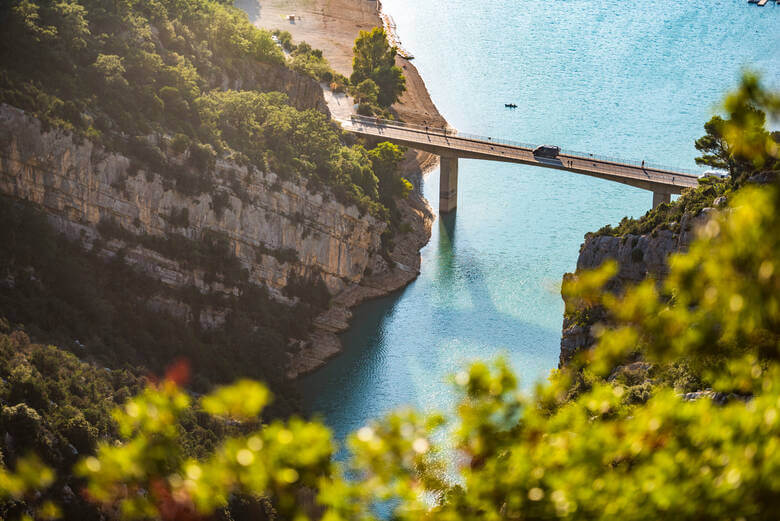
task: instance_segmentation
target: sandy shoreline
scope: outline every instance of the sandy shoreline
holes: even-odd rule
[[[293,358],[288,375],[294,378],[318,368],[342,350],[339,334],[347,329],[352,315],[350,309],[368,299],[381,297],[404,287],[418,276],[420,267],[420,250],[430,239],[434,213],[427,201],[419,194],[414,194],[399,205],[405,222],[412,223],[412,230],[397,238],[395,247],[390,256],[397,266],[386,272],[365,278],[360,285],[350,288],[333,298],[331,308],[315,319],[315,326],[303,349]],[[265,29],[289,30],[295,42],[305,41],[315,48],[321,49],[334,70],[348,77],[352,68],[352,47],[360,31],[383,25],[379,10],[381,6],[377,0],[235,0],[235,6],[245,11],[254,24]],[[390,108],[398,118],[411,123],[445,127],[447,123],[434,104],[416,67],[407,59],[397,55],[396,63],[405,73],[407,90],[399,101]],[[419,185],[424,173],[438,166],[438,156],[410,149],[401,166],[405,176]],[[286,16],[295,14],[295,22],[288,21]]]

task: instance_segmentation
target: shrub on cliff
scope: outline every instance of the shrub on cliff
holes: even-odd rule
[[[677,200],[667,204],[662,204],[648,211],[645,215],[638,219],[624,217],[617,226],[606,225],[594,233],[588,233],[585,238],[607,235],[621,237],[628,235],[641,235],[664,229],[678,230],[684,215],[695,216],[703,209],[712,206],[715,199],[721,196],[730,194],[733,188],[728,181],[712,178],[700,181],[700,186],[685,191]]]
[[[291,68],[296,71],[310,76],[320,82],[330,83],[333,79],[335,74],[328,62],[323,56],[322,51],[318,49],[313,49],[310,45],[305,42],[300,42],[292,52],[292,57]]]
[[[369,151],[369,156],[373,166],[373,170],[379,181],[379,190],[388,205],[393,197],[406,196],[410,190],[410,185],[408,181],[399,175],[397,166],[402,159],[404,153],[402,149],[396,145],[388,142],[383,142],[378,144],[375,148]]]
[[[780,133],[766,130],[766,115],[764,110],[751,105],[741,106],[736,104],[728,110],[729,116],[725,119],[718,115],[713,116],[704,126],[705,135],[696,140],[695,147],[702,155],[696,158],[696,163],[728,171],[730,175],[728,179],[723,180],[712,177],[701,178],[697,188],[684,191],[680,198],[668,204],[662,204],[638,219],[624,217],[616,228],[608,224],[592,235],[623,236],[629,234],[646,234],[658,229],[673,229],[679,225],[684,215],[695,216],[704,208],[711,206],[716,198],[728,194],[742,186],[751,176],[759,172],[780,169],[780,161],[776,156],[776,151],[780,144]],[[758,80],[753,74],[747,74],[743,81],[745,91],[757,91]],[[728,136],[736,126],[743,129],[741,136]],[[768,102],[765,109],[774,110]]]

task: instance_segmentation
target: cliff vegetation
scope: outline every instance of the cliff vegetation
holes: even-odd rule
[[[158,0],[151,2],[135,0],[72,0],[56,2],[37,0],[13,0],[0,6],[0,102],[21,108],[48,125],[72,131],[94,143],[131,157],[135,171],[141,168],[161,173],[180,191],[195,195],[213,190],[211,176],[217,157],[283,176],[312,183],[312,188],[332,186],[340,200],[386,220],[388,215],[376,189],[378,181],[365,149],[344,145],[340,130],[321,112],[299,96],[292,100],[289,93],[277,93],[297,81],[288,66],[322,79],[326,62],[309,47],[299,50],[290,64],[268,31],[255,28],[243,13],[226,0]],[[186,164],[179,164],[168,159],[168,151],[186,155]],[[319,91],[319,86],[311,80],[310,89]]]

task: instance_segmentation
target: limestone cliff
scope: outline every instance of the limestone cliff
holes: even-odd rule
[[[708,218],[711,208],[706,208],[695,215],[685,213],[678,225],[641,235],[629,234],[623,236],[601,235],[589,235],[581,246],[577,264],[577,271],[596,268],[609,259],[615,260],[619,266],[618,274],[608,283],[607,289],[617,293],[627,284],[635,284],[649,277],[661,281],[668,275],[668,259],[671,254],[686,250],[694,237],[695,229]],[[566,315],[563,321],[561,347],[559,366],[563,366],[579,351],[589,347],[595,342],[591,332],[591,325],[603,318],[599,310],[590,310],[587,320],[575,315]],[[576,277],[576,273],[564,275],[564,279]]]
[[[352,207],[342,206],[328,190],[310,191],[303,182],[284,181],[275,175],[218,159],[212,173],[213,189],[195,196],[181,192],[158,172],[136,169],[128,158],[58,129],[43,129],[40,122],[14,107],[0,104],[0,191],[42,206],[58,229],[89,246],[98,243],[108,257],[121,250],[123,259],[170,287],[195,287],[202,291],[238,292],[228,277],[211,277],[203,270],[154,248],[154,239],[164,240],[174,237],[197,241],[207,236],[220,238],[247,271],[250,283],[266,287],[279,300],[291,303],[295,300],[285,289],[296,281],[322,280],[335,301],[336,317],[327,313],[318,320],[312,338],[298,341],[302,363],[294,360],[292,374],[312,369],[333,353],[334,332],[344,328],[349,317],[347,306],[396,288],[415,277],[419,266],[418,247],[427,240],[431,217],[422,199],[413,196],[400,206],[420,238],[402,242],[413,250],[396,249],[387,261],[380,253],[380,237],[386,225]],[[148,304],[184,316],[190,311],[178,302],[162,299]],[[203,326],[218,324],[224,319],[218,310],[205,310],[198,317]],[[168,155],[171,163],[184,162],[187,158]],[[103,223],[119,233],[107,237]],[[317,348],[317,342],[328,344],[325,350]],[[300,98],[318,99],[302,92]]]

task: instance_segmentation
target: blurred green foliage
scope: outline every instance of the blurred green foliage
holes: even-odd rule
[[[124,519],[162,518],[167,519],[192,519],[225,507],[230,497],[236,494],[262,495],[270,498],[282,517],[289,519],[307,512],[299,497],[302,487],[316,487],[319,480],[328,475],[333,447],[329,431],[321,424],[294,419],[283,422],[278,421],[259,427],[257,415],[268,398],[268,391],[260,384],[244,381],[219,389],[199,401],[206,412],[234,418],[255,429],[242,436],[228,438],[205,458],[186,458],[181,449],[180,419],[190,408],[192,399],[170,380],[146,390],[113,413],[124,440],[122,444],[100,443],[94,456],[82,460],[76,472],[88,481],[86,490],[90,498],[116,512]]]

